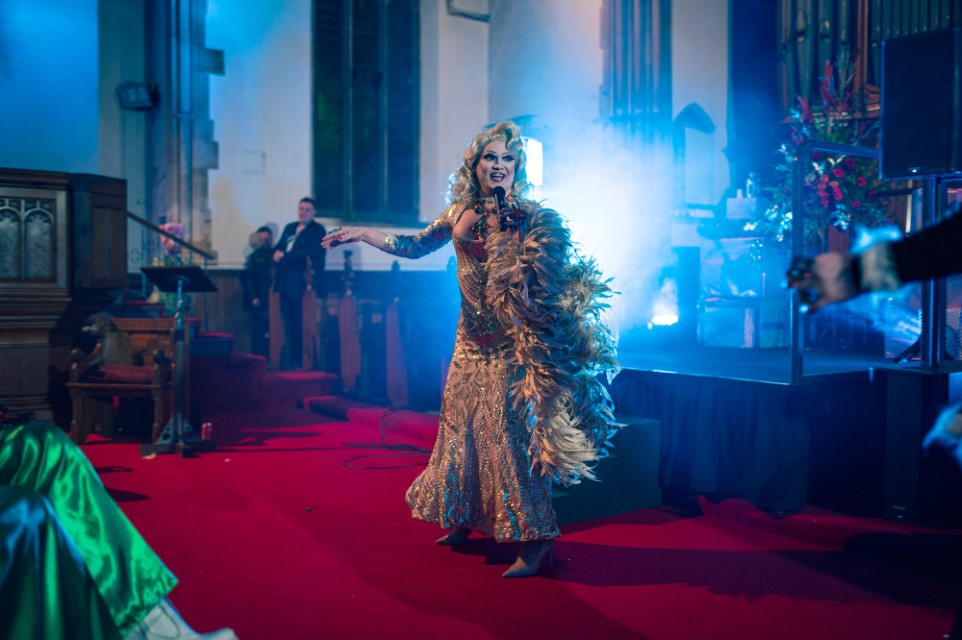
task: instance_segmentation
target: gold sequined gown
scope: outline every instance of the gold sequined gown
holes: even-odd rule
[[[453,239],[457,261],[457,277],[462,298],[454,351],[443,392],[438,436],[427,467],[411,486],[405,497],[414,517],[447,528],[465,527],[490,535],[499,541],[517,541],[553,538],[560,535],[550,497],[550,479],[533,470],[528,450],[530,434],[508,405],[508,385],[518,373],[503,357],[513,348],[484,298],[487,273],[485,242],[459,237],[453,233],[458,207],[452,206],[419,235],[392,237],[388,250],[395,255],[416,258],[435,250]]]

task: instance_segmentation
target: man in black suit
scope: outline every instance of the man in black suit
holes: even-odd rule
[[[275,247],[273,259],[276,264],[274,280],[275,290],[280,295],[281,309],[285,332],[285,345],[282,368],[300,368],[302,360],[302,297],[308,285],[305,275],[308,257],[313,275],[311,284],[315,296],[319,297],[323,294],[321,286],[326,254],[320,243],[326,232],[325,228],[313,219],[316,213],[315,201],[306,196],[299,201],[298,212],[298,221],[287,224]]]

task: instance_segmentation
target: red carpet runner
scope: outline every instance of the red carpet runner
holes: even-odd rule
[[[439,529],[410,519],[402,497],[426,457],[380,450],[378,429],[370,423],[326,423],[316,415],[294,409],[212,418],[220,449],[195,460],[166,456],[144,461],[135,444],[96,440],[84,447],[110,491],[181,581],[171,598],[199,631],[231,625],[242,640],[337,638],[532,638],[765,639],[938,639],[950,629],[962,591],[954,585],[961,565],[956,536],[880,520],[859,519],[812,512],[776,520],[743,502],[703,503],[704,516],[688,518],[654,509],[568,527],[556,547],[555,570],[538,578],[510,581],[500,578],[516,549],[479,538],[456,550],[433,545]]]

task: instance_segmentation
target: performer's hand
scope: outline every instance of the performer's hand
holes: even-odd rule
[[[506,206],[498,212],[500,230],[505,231],[516,231],[520,240],[521,234],[521,229],[526,217],[526,211],[522,209],[514,209],[509,206]]]
[[[283,258],[284,254],[284,252],[280,250],[276,250],[273,256],[273,258],[274,262],[278,262]]]
[[[833,253],[825,253],[812,258],[794,258],[787,275],[789,286],[798,290],[801,301],[809,311],[815,311],[830,304],[847,300],[858,295],[859,289],[852,277],[852,263],[855,258],[847,254]]]
[[[354,243],[362,240],[363,235],[366,230],[362,227],[336,227],[329,232],[321,241],[321,245],[325,250],[343,244]]]
[[[252,306],[256,307],[260,307],[261,303],[260,299],[256,298],[253,298],[251,304],[252,302]]]
[[[962,469],[962,408],[957,404],[947,408],[941,413],[934,426],[923,440],[923,449],[929,461],[929,467],[940,458],[951,461],[958,469]]]

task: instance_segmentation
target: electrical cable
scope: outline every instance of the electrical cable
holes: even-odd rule
[[[342,463],[345,467],[355,469],[369,469],[382,470],[414,467],[426,465],[426,461],[408,464],[390,465],[386,466],[380,465],[361,465],[351,464],[355,461],[370,458],[400,458],[430,455],[431,451],[417,446],[396,441],[390,442],[387,433],[388,425],[388,418],[393,415],[397,415],[401,411],[407,408],[403,406],[387,408],[379,417],[379,431],[380,445],[394,455],[380,455],[364,454],[349,458]]]

